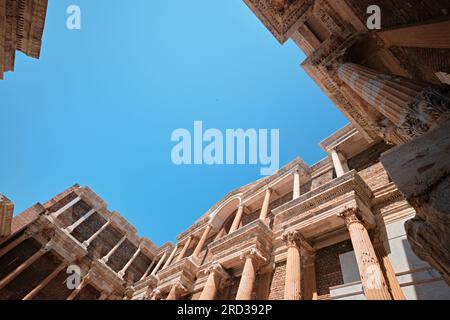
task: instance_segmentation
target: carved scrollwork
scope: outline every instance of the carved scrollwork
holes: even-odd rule
[[[361,224],[361,221],[359,217],[359,209],[355,208],[351,208],[344,211],[338,215],[341,218],[345,219],[345,221],[348,228],[351,225],[356,223]]]

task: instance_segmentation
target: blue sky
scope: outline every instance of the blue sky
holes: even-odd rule
[[[260,165],[230,166],[175,166],[171,160],[171,133],[178,128],[192,129],[194,120],[202,120],[204,127],[221,129],[254,128],[280,129],[280,160],[282,166],[299,155],[310,165],[326,156],[317,144],[334,131],[344,126],[348,122],[299,66],[305,57],[291,40],[282,47],[240,0],[153,1],[143,0],[124,1],[114,0],[59,0],[49,2],[41,59],[36,61],[17,53],[15,72],[5,74],[5,80],[0,83],[1,106],[0,111],[2,144],[0,162],[0,191],[16,203],[16,214],[37,202],[43,202],[75,183],[89,186],[108,202],[110,210],[117,210],[137,228],[141,236],[147,236],[159,245],[172,240],[228,192],[260,177]],[[82,30],[66,29],[66,8],[72,4],[80,5],[82,15]]]

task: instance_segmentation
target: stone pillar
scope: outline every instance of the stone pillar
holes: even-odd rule
[[[150,264],[148,268],[146,270],[142,276],[140,280],[142,280],[146,278],[150,272],[156,261],[156,259],[153,259],[153,260]]]
[[[151,275],[155,276],[167,256],[167,252],[164,252],[163,256],[161,258],[155,268],[151,274]]]
[[[67,263],[61,263],[57,268],[40,283],[21,300],[31,300],[44,288],[64,269],[67,267]]]
[[[176,261],[177,262],[181,261],[186,255],[187,250],[188,250],[193,239],[193,238],[192,234],[187,240],[187,241],[183,247],[182,251],[181,252],[177,258]]]
[[[90,280],[90,278],[88,274],[82,281],[78,287],[74,290],[72,292],[66,299],[67,300],[74,300],[82,290],[85,287],[89,284]]]
[[[106,256],[101,259],[102,262],[106,264],[109,260],[111,257],[117,250],[127,238],[126,234],[125,236],[123,236],[121,240],[114,246]]]
[[[303,257],[304,263],[303,262],[304,282],[304,300],[317,300],[318,298],[316,283],[315,260],[315,252],[305,252],[305,256]]]
[[[335,149],[331,149],[331,151],[330,151],[333,163],[337,177],[340,177],[344,175],[346,171],[345,170],[338,153]]]
[[[66,230],[68,233],[72,233],[75,229],[85,221],[97,211],[94,209],[92,209],[71,225],[66,228]]]
[[[199,299],[200,300],[215,300],[217,297],[217,295],[220,284],[221,281],[230,278],[226,272],[220,264],[216,263],[205,272],[209,274],[207,281]]]
[[[30,237],[29,233],[25,232],[13,241],[4,247],[0,250],[0,257],[4,256],[7,253],[16,247],[21,243]]]
[[[207,225],[198,243],[192,256],[194,257],[198,257],[198,256],[202,250],[205,243],[208,237],[210,230],[211,232],[212,227],[211,225]]]
[[[293,200],[294,200],[300,197],[300,174],[299,170],[295,170],[294,174],[293,185]]]
[[[166,299],[167,300],[179,300],[182,294],[187,292],[187,288],[184,286],[179,282],[172,286],[172,287]]]
[[[378,34],[382,40],[386,43],[386,46],[407,47],[431,48],[446,49],[450,49],[450,21],[439,22],[403,27],[379,32]]]
[[[50,242],[49,243],[40,249],[29,258],[20,265],[13,271],[0,281],[0,289],[2,289],[12,281],[31,265],[46,253],[50,251],[53,244],[54,243]]]
[[[141,251],[141,247],[139,246],[131,258],[119,272],[119,274],[118,272],[119,277],[123,277],[128,269],[132,264],[135,260]]]
[[[236,300],[252,300],[252,295],[256,276],[256,272],[259,267],[262,263],[266,262],[266,260],[256,249],[252,249],[242,255],[241,254],[241,259],[245,261],[244,267],[241,278],[238,290],[236,297]]]
[[[285,286],[284,300],[301,300],[301,259],[300,248],[298,247],[299,233],[296,231],[292,231],[284,234],[282,239],[286,242],[287,248],[287,261],[286,265]]]
[[[4,196],[0,194],[0,239],[1,237],[5,237],[10,236],[13,217],[14,206],[12,202]]]
[[[245,206],[242,204],[241,204],[238,209],[238,210],[234,219],[231,227],[229,231],[229,235],[239,229],[240,224],[242,219],[242,217],[244,210]]]
[[[158,289],[154,289],[156,290],[153,290],[150,296],[150,300],[154,300],[154,301],[162,299],[161,298],[162,292]]]
[[[57,219],[60,215],[70,208],[72,207],[80,201],[81,201],[81,197],[78,196],[60,209],[55,212],[54,212],[50,215],[53,219]]]
[[[365,295],[368,300],[391,300],[391,297],[375,252],[367,230],[357,215],[359,211],[356,209],[349,209],[338,215],[345,219],[347,227],[349,231],[358,266]]]
[[[377,257],[380,262],[381,267],[389,288],[393,300],[405,300],[404,294],[397,279],[396,275],[389,258],[385,249],[383,241],[380,239],[378,233],[374,240],[374,247]]]
[[[178,248],[178,245],[176,245],[173,250],[171,254],[164,265],[162,269],[163,270],[169,266],[173,260],[174,257]]]
[[[270,198],[272,193],[272,189],[268,188],[265,193],[264,201],[262,207],[260,215],[260,221],[261,219],[264,223],[268,215],[269,208],[270,202]]]
[[[353,90],[366,102],[387,118],[391,123],[397,127],[398,133],[408,140],[421,135],[436,127],[450,117],[450,95],[448,87],[442,86],[433,86],[429,84],[408,79],[403,77],[383,74],[377,71],[352,63],[345,63],[339,67],[338,73],[341,80]]]
[[[112,221],[110,220],[109,220],[104,224],[103,224],[101,228],[94,233],[89,239],[83,242],[83,246],[87,248],[88,247],[89,247],[92,242],[93,241],[110,225]]]

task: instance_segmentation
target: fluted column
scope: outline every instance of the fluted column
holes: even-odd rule
[[[110,220],[109,220],[101,226],[89,239],[83,242],[83,246],[87,247],[85,248],[89,247],[92,242],[93,241],[110,225],[112,221]]]
[[[368,300],[392,300],[378,260],[368,233],[358,216],[358,210],[354,209],[349,209],[340,214],[339,216],[345,219],[347,227],[349,231],[358,266],[365,295]]]
[[[412,80],[399,76],[387,75],[363,66],[351,63],[345,63],[339,67],[338,73],[340,79],[359,95],[363,100],[382,114],[399,129],[399,133],[408,139],[421,135],[440,124],[441,121],[448,119],[450,110],[450,99],[448,91],[445,87],[433,87],[429,84]]]
[[[68,233],[72,233],[76,228],[84,222],[91,216],[96,212],[96,209],[92,209],[89,211],[79,219],[76,221],[71,225],[66,228],[66,230]]]
[[[159,270],[159,269],[167,256],[167,250],[163,255],[159,261],[157,265],[151,274],[152,275],[154,276]]]
[[[187,241],[183,247],[183,248],[181,252],[177,258],[176,261],[177,262],[181,261],[186,255],[186,253],[190,246],[193,239],[193,238],[192,234],[187,240]]]
[[[257,270],[262,263],[266,262],[266,260],[257,250],[253,249],[241,255],[241,259],[245,261],[244,267],[241,278],[238,290],[236,297],[236,300],[252,300],[252,296],[255,280]]]
[[[0,289],[2,289],[12,281],[31,265],[46,253],[50,251],[53,244],[53,243],[49,242],[48,244],[44,246],[35,253],[21,264],[13,271],[6,276],[5,278],[0,281]]]
[[[241,204],[238,209],[238,210],[234,219],[231,227],[229,231],[229,235],[230,234],[234,232],[239,229],[239,226],[241,222],[245,206],[242,204]]]
[[[182,284],[178,282],[174,285],[172,287],[166,299],[167,300],[179,300],[181,295],[187,292],[187,288],[182,285]]]
[[[388,256],[382,240],[376,237],[374,241],[374,248],[387,282],[391,295],[394,300],[406,300],[403,292],[397,279],[395,272]]]
[[[176,245],[173,250],[171,254],[164,265],[162,269],[163,270],[169,266],[173,260],[174,257],[178,248],[178,245]]]
[[[221,281],[228,278],[228,275],[225,271],[220,264],[217,263],[213,265],[206,271],[209,275],[207,281],[199,299],[200,300],[215,300],[217,297],[217,295],[220,284]]]
[[[202,250],[205,243],[208,237],[210,230],[211,232],[212,227],[211,225],[207,225],[198,243],[192,256],[194,257],[198,257],[198,256]]]
[[[131,258],[119,272],[118,275],[121,277],[123,277],[128,269],[132,264],[135,260],[141,251],[141,247],[139,246]]]
[[[106,256],[101,259],[102,262],[106,264],[109,260],[111,257],[117,250],[127,238],[126,234],[125,236],[123,236],[121,240],[114,246]]]
[[[286,242],[287,248],[287,258],[285,278],[285,287],[284,300],[301,300],[301,258],[300,249],[298,245],[299,235],[298,231],[292,231],[284,234],[282,239]]]
[[[260,220],[265,221],[268,215],[269,208],[270,202],[270,198],[272,193],[272,189],[268,188],[265,193],[264,201],[262,207],[260,215]]]
[[[300,197],[300,174],[299,170],[295,170],[294,174],[293,183],[293,200],[294,200]]]
[[[64,269],[67,267],[67,263],[61,263],[57,268],[40,283],[21,300],[31,300],[44,288]]]

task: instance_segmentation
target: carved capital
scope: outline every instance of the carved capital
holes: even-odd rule
[[[226,279],[230,277],[229,275],[220,263],[214,263],[206,269],[205,268],[204,273],[210,275],[208,274],[214,273],[215,277],[216,277],[219,279]]]
[[[186,286],[185,286],[180,282],[176,282],[178,283],[174,284],[174,288],[177,295],[177,296],[187,294],[189,290],[188,290]]]
[[[154,289],[149,296],[150,299],[153,300],[160,300],[162,297],[162,292],[158,289]]]
[[[300,239],[300,233],[297,231],[287,231],[289,232],[285,232],[282,237],[283,241],[286,242],[287,247],[291,247],[294,246],[298,248],[298,242]]]
[[[252,259],[253,263],[258,267],[262,265],[267,262],[267,258],[266,258],[256,249],[251,249],[241,254],[240,258],[244,261],[248,259]]]
[[[358,223],[358,224],[362,224],[362,222],[359,217],[360,216],[359,211],[359,209],[355,208],[351,208],[349,209],[348,209],[339,214],[338,213],[338,217],[345,219],[345,220],[347,227],[348,227],[353,224]]]

